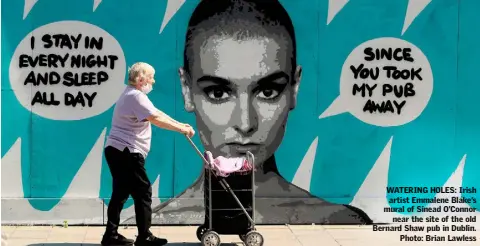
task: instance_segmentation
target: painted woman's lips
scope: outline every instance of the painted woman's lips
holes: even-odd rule
[[[257,151],[260,146],[259,144],[247,144],[231,143],[233,144],[228,144],[228,145],[231,149],[231,150],[244,154],[248,152],[246,151],[255,152]]]

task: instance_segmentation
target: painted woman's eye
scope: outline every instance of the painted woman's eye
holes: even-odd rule
[[[261,91],[260,91],[258,95],[260,98],[270,100],[270,99],[274,99],[276,97],[280,94],[280,92],[274,89],[265,89]]]
[[[204,89],[205,94],[207,95],[210,100],[217,101],[223,101],[229,98],[230,96],[230,92],[228,89],[220,87],[221,86],[212,86]]]

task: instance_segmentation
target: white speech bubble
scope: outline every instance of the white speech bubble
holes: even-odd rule
[[[80,120],[98,115],[109,109],[114,104],[125,87],[124,81],[126,72],[126,65],[124,53],[116,39],[104,30],[94,25],[79,21],[60,21],[41,26],[30,33],[21,41],[17,47],[10,63],[9,74],[10,83],[15,95],[22,106],[40,116],[54,120]],[[33,83],[32,77],[35,77],[35,83]],[[39,79],[47,76],[48,79]],[[60,61],[64,59],[64,64]],[[76,102],[75,107],[72,102]]]
[[[343,66],[340,81],[340,95],[318,118],[324,118],[342,113],[349,112],[358,119],[368,124],[385,127],[392,126],[399,126],[410,122],[418,117],[423,111],[429,102],[433,89],[433,76],[430,64],[427,58],[418,47],[402,39],[387,37],[383,37],[364,42],[358,46],[350,53]],[[363,64],[363,68],[355,78],[355,74]]]

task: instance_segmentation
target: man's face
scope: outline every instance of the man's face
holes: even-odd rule
[[[154,80],[155,72],[154,70],[147,70],[146,74],[145,75],[146,79],[146,83],[148,83],[154,85],[155,83],[155,78]]]
[[[190,70],[190,74],[186,74],[181,70],[183,90],[187,110],[195,112],[198,130],[205,149],[211,151],[214,156],[238,157],[244,155],[248,151],[252,152],[255,156],[257,163],[262,163],[274,153],[282,141],[289,111],[294,107],[298,88],[300,69],[295,74],[290,60],[291,52],[287,43],[275,41],[278,39],[262,37],[240,40],[223,36],[212,36],[202,46],[194,44],[192,53],[196,56]]]
[[[139,79],[137,82],[136,88],[141,90],[142,87],[147,84],[151,84],[153,88],[153,86],[155,83],[155,78],[154,80],[155,72],[155,71],[151,69],[146,69],[143,77],[139,77]]]

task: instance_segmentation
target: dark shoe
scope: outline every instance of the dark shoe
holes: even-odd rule
[[[105,234],[102,239],[101,244],[103,246],[128,246],[133,245],[134,241],[135,240],[129,239],[128,239],[122,235],[117,233],[118,234],[111,235],[107,235]]]
[[[158,238],[153,235],[150,235],[145,238],[138,238],[137,236],[137,240],[135,242],[135,246],[160,246],[164,245],[168,243],[167,239],[159,238]]]

